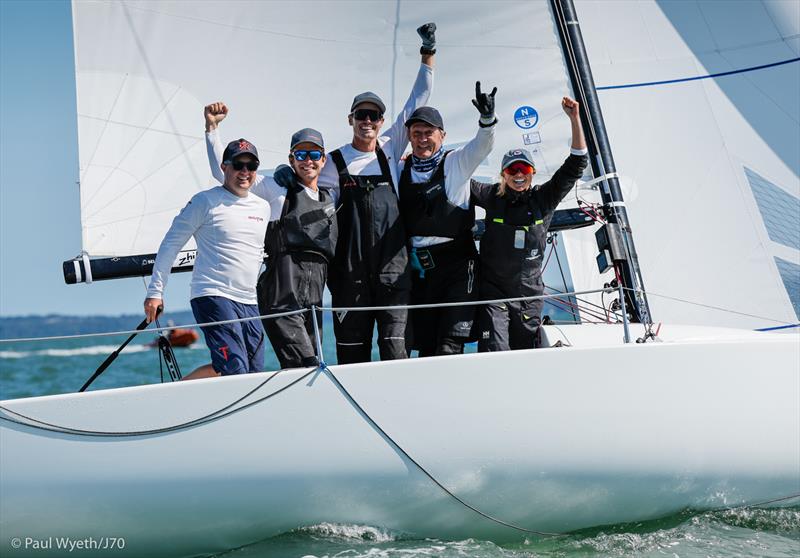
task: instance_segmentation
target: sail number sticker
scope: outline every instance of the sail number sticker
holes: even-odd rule
[[[521,106],[514,112],[514,121],[519,128],[528,129],[535,127],[537,124],[539,119],[538,112],[533,107],[527,106]]]

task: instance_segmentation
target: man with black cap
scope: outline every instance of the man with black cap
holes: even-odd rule
[[[480,297],[484,300],[489,300],[542,295],[544,287],[542,280],[542,265],[548,228],[556,207],[580,178],[588,163],[587,150],[579,115],[579,104],[571,98],[563,97],[561,104],[571,123],[572,140],[570,155],[546,183],[533,187],[532,181],[536,168],[531,154],[526,149],[512,149],[503,156],[501,182],[496,184],[485,184],[473,181],[471,189],[475,203],[486,210],[486,229],[480,243],[480,255],[482,266]],[[478,318],[480,328],[479,351],[492,351],[535,348],[541,319],[542,299],[488,305],[479,309]]]
[[[492,150],[496,121],[494,103],[496,88],[489,94],[483,93],[478,82],[473,103],[480,113],[479,126],[475,137],[463,146],[451,151],[444,151],[442,146],[446,135],[441,114],[433,107],[421,107],[412,113],[405,124],[409,131],[412,153],[406,160],[400,177],[399,194],[401,214],[411,248],[412,283],[411,304],[430,304],[478,300],[477,264],[478,255],[472,235],[474,220],[474,207],[470,202],[470,179],[476,169]],[[472,327],[475,310],[473,305],[412,310],[410,315],[411,325],[407,348],[419,350],[419,356],[462,353]]]
[[[259,161],[256,147],[244,138],[229,143],[225,150],[220,168],[223,185],[195,194],[174,220],[158,250],[144,308],[148,321],[155,319],[159,307],[163,305],[163,294],[172,265],[179,251],[193,235],[197,245],[197,253],[191,281],[191,306],[197,323],[204,323],[258,317],[258,311],[255,285],[263,256],[263,241],[270,215],[270,205],[250,191],[255,182]],[[212,364],[198,369],[184,379],[255,372],[263,369],[264,335],[260,322],[256,319],[237,323],[202,327],[211,354]]]
[[[257,176],[252,192],[268,201],[271,207],[271,218],[265,242],[267,259],[267,267],[258,280],[258,304],[261,314],[279,313],[322,305],[322,297],[328,271],[328,264],[334,255],[337,235],[335,194],[318,186],[319,175],[326,161],[323,138],[319,131],[305,127],[293,134],[290,141],[289,166],[279,165],[273,177]],[[312,316],[308,313],[264,319],[263,324],[282,369],[317,365]],[[229,111],[223,103],[213,103],[205,108],[208,155],[214,177],[221,179],[215,164],[222,146],[216,130]],[[318,314],[318,333],[322,335],[322,315]]]
[[[380,97],[371,91],[355,95],[347,118],[354,132],[352,142],[329,153],[332,163],[323,168],[320,183],[339,190],[340,206],[338,214],[339,236],[336,254],[330,270],[329,285],[335,307],[404,305],[408,303],[410,284],[406,238],[400,218],[396,191],[398,163],[408,143],[408,135],[404,123],[415,109],[426,104],[432,88],[436,24],[428,23],[417,29],[423,43],[421,49],[422,63],[410,96],[392,126],[381,134],[386,107]],[[366,362],[371,360],[373,329],[377,321],[379,352],[382,360],[406,358],[405,337],[407,310],[391,310],[338,312],[334,318],[338,363]]]

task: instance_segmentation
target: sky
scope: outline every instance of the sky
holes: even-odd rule
[[[81,250],[79,207],[76,98],[70,1],[62,0],[0,0],[0,317],[27,315],[65,314],[78,315],[140,313],[145,292],[144,280],[137,278],[73,285],[65,285],[61,263],[78,255]],[[188,309],[190,273],[172,275],[165,301],[167,307],[176,310]]]

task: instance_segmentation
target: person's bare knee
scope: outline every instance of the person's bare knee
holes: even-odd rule
[[[181,379],[184,380],[191,380],[214,377],[218,377],[221,375],[213,369],[211,362],[199,367],[194,370],[189,374]]]

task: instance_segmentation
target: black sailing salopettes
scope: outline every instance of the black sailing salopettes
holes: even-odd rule
[[[351,175],[340,151],[336,149],[329,154],[338,171],[340,190],[340,207],[338,211],[339,238],[330,271],[329,284],[334,307],[408,305],[410,284],[406,238],[399,212],[397,195],[392,180],[389,164],[384,152],[378,147],[375,152],[381,171],[381,175]],[[405,358],[405,332],[407,311],[403,309],[360,312],[337,312],[333,320],[337,343],[337,356],[339,364],[371,361],[373,327],[377,320],[378,344],[382,360]]]
[[[288,184],[280,184],[288,188],[280,219],[271,221],[266,237],[267,269],[260,277],[258,287],[259,307],[262,314],[275,313],[322,305],[323,290],[327,278],[329,261],[333,258],[338,237],[334,202],[329,192],[321,187],[318,191],[318,200],[313,199],[296,180],[292,179]],[[264,320],[263,325],[282,368],[290,368],[316,365],[313,319],[309,313]],[[318,334],[322,337],[322,314],[317,314]]]
[[[412,181],[411,162],[407,159],[400,178],[399,195],[401,212],[408,237],[431,237],[448,238],[453,240],[423,247],[411,248],[412,285],[411,304],[445,303],[477,300],[478,288],[478,256],[472,236],[474,221],[474,205],[462,208],[454,204],[448,199],[445,188],[445,162],[449,152],[445,152],[441,160],[427,181],[417,182]],[[475,313],[473,305],[413,310],[410,314],[410,325],[406,348],[418,350],[420,356],[460,353],[469,337]]]

